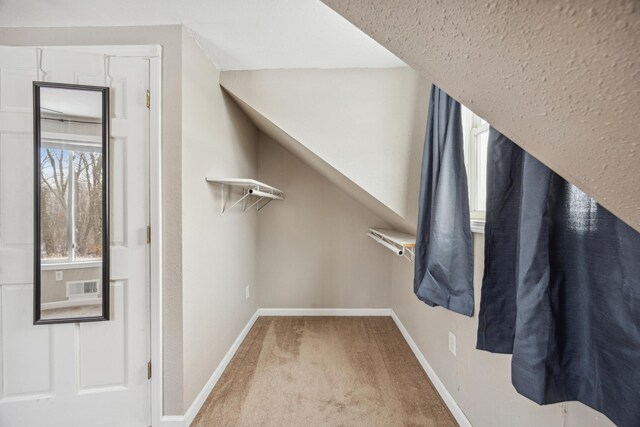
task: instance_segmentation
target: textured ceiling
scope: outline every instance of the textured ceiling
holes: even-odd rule
[[[635,228],[640,230],[640,4],[637,0],[489,1],[470,2],[463,0],[434,1],[376,0],[322,0],[327,4],[508,136],[558,173],[591,195],[599,202]]]
[[[400,60],[347,21],[318,0],[99,0],[0,0],[0,27],[124,26],[174,24],[182,24],[188,27],[211,59],[221,70],[281,68],[337,68],[360,67],[395,67],[405,65]]]

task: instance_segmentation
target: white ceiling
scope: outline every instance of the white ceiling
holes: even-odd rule
[[[40,91],[40,103],[43,113],[48,113],[65,115],[78,117],[95,118],[101,119],[102,115],[102,92],[96,91],[43,87]]]
[[[222,70],[289,68],[310,68],[391,67],[406,66],[403,62],[353,25],[318,0],[68,0],[0,0],[0,27],[114,26],[180,24],[187,26],[214,63]]]

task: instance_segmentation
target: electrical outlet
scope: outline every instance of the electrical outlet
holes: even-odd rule
[[[245,293],[246,295],[246,299],[249,299],[250,297],[250,285],[248,285],[247,284]]]
[[[62,281],[63,279],[63,271],[55,271],[55,280],[58,281]]]
[[[455,356],[457,356],[457,351],[456,346],[457,348],[457,342],[456,337],[453,333],[449,331],[449,351]]]

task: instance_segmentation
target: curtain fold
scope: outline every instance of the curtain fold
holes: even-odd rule
[[[520,217],[513,212],[519,212],[522,190],[522,165],[524,152],[500,133],[490,127],[487,152],[487,177],[485,231],[485,263],[482,283],[477,342],[477,349],[506,354],[511,354],[513,349],[513,341],[515,333],[517,265],[515,257],[518,247],[516,237],[519,229]],[[490,303],[491,309],[485,307]]]
[[[479,317],[477,348],[500,353],[512,353],[512,382],[518,392],[540,404],[577,400],[603,413],[619,426],[638,426],[640,422],[640,406],[636,403],[640,392],[640,260],[640,235],[580,190],[563,179],[492,128],[489,140],[489,167],[485,265]]]
[[[473,315],[473,259],[466,171],[464,163],[463,140],[460,104],[436,86],[432,86],[431,90],[428,121],[424,147],[419,200],[419,213],[416,240],[414,291],[419,299],[431,306],[441,306],[456,312],[469,316]]]

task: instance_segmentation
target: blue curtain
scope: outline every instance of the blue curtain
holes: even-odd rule
[[[477,348],[512,355],[512,381],[518,392],[540,404],[577,400],[603,413],[620,426],[640,426],[640,242],[640,235],[577,188],[566,181],[491,128],[489,142],[487,221],[485,229],[485,270],[482,287]]]
[[[441,306],[468,316],[473,314],[474,299],[473,292],[473,263],[467,181],[464,159],[460,104],[437,87],[432,85],[431,92],[427,128],[424,147],[419,200],[419,212],[416,242],[414,292],[420,300],[431,306]]]
[[[485,262],[481,296],[477,342],[477,348],[497,353],[512,354],[516,319],[516,296],[518,235],[520,220],[520,208],[522,188],[522,166],[524,151],[491,127],[489,134],[487,158],[487,175],[485,233]]]

